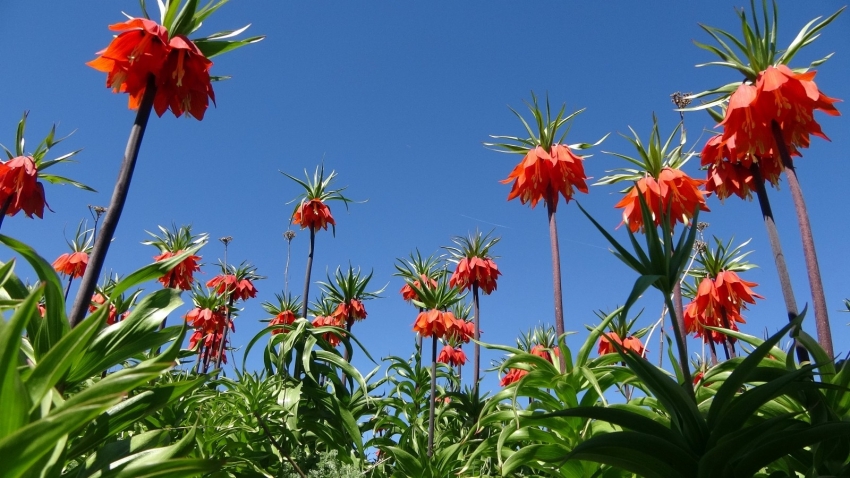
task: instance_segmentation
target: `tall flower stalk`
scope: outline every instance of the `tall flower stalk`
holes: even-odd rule
[[[169,109],[177,117],[184,115],[202,120],[210,100],[215,101],[210,75],[211,57],[262,40],[263,36],[239,40],[230,40],[247,28],[214,34],[204,38],[189,39],[209,16],[227,1],[215,0],[199,8],[197,1],[163,0],[158,3],[160,10],[159,23],[148,18],[144,2],[141,2],[143,18],[132,17],[125,22],[109,25],[111,30],[119,32],[97,58],[87,63],[90,67],[107,74],[106,86],[116,93],[128,93],[128,106],[137,112],[127,143],[112,196],[90,258],[90,262],[69,315],[71,326],[75,326],[83,319],[88,299],[95,287],[125,204],[147,124],[152,110],[160,117]]]
[[[256,297],[257,291],[253,282],[265,278],[256,273],[256,268],[247,262],[242,262],[239,266],[229,265],[225,262],[221,264],[221,273],[207,282],[206,286],[214,290],[218,294],[225,297],[226,306],[225,311],[227,324],[234,330],[232,323],[236,311],[234,304],[238,301],[244,301]],[[225,354],[228,331],[226,326],[222,331],[222,336],[218,342],[214,342],[213,347],[217,349],[215,368],[219,368]]]
[[[320,229],[327,230],[327,226],[331,224],[332,232],[335,236],[335,222],[327,202],[333,200],[342,201],[347,208],[349,202],[354,202],[342,194],[346,187],[331,190],[330,186],[337,174],[334,170],[325,179],[323,163],[316,168],[312,180],[305,169],[306,180],[301,180],[281,171],[282,174],[294,181],[305,190],[293,202],[298,201],[291,215],[291,223],[299,225],[303,229],[308,229],[310,234],[304,286],[301,316],[306,318],[307,314],[308,301],[315,247],[315,234]]]
[[[771,10],[764,1],[760,13],[751,1],[752,22],[748,21],[744,10],[738,11],[743,31],[743,41],[718,28],[702,26],[720,46],[696,45],[717,55],[721,60],[705,64],[731,67],[743,76],[743,82],[738,81],[696,94],[692,97],[718,96],[714,100],[692,109],[706,109],[718,122],[723,129],[722,133],[710,139],[703,152],[703,164],[708,166],[709,184],[713,184],[721,198],[733,193],[741,197],[749,197],[752,189],[756,189],[776,262],[789,319],[797,317],[797,309],[763,181],[776,185],[783,171],[788,180],[798,220],[814,309],[819,344],[830,356],[834,354],[826,303],[808,214],[792,160],[792,155],[801,156],[800,149],[809,147],[811,134],[828,139],[814,119],[814,110],[831,115],[839,114],[834,104],[837,100],[824,95],[813,82],[816,72],[813,68],[824,63],[832,54],[811,63],[806,68],[792,69],[788,66],[800,49],[812,43],[826,26],[840,14],[843,8],[821,21],[819,17],[806,24],[785,50],[777,48],[778,11],[775,2]],[[804,350],[799,346],[796,353],[801,361],[809,358]],[[725,111],[714,111],[714,106],[725,107]],[[764,21],[759,23],[759,12]]]
[[[397,258],[395,263],[396,273],[393,275],[401,277],[406,282],[399,292],[404,300],[410,302],[418,300],[418,297],[413,289],[413,286],[422,287],[425,281],[433,287],[436,287],[437,281],[442,275],[446,273],[446,269],[442,266],[443,260],[443,256],[438,256],[432,255],[424,259],[418,249],[413,253],[409,254],[408,259]],[[417,344],[421,357],[422,345],[422,336],[417,335]],[[419,312],[423,311],[420,306]]]
[[[497,289],[497,277],[502,274],[494,261],[495,257],[490,254],[490,249],[499,242],[500,237],[491,238],[490,233],[483,235],[479,230],[476,233],[467,237],[457,236],[451,239],[457,247],[444,247],[450,254],[449,261],[454,263],[456,266],[448,284],[459,289],[472,291],[473,307],[474,338],[476,342],[474,348],[473,389],[477,395],[480,375],[480,312],[479,290],[487,296]]]
[[[586,149],[601,143],[607,135],[594,144],[583,143],[570,145],[562,143],[570,127],[560,133],[561,129],[569,124],[583,109],[565,116],[566,105],[562,107],[553,119],[547,98],[545,115],[538,104],[536,96],[532,93],[532,103],[527,105],[534,119],[534,127],[530,126],[516,110],[510,109],[520,119],[528,134],[528,138],[508,136],[490,136],[499,141],[508,141],[504,143],[485,143],[486,146],[499,152],[521,154],[523,159],[502,183],[513,183],[508,200],[519,198],[522,204],[530,203],[532,209],[542,200],[546,204],[552,259],[555,325],[558,336],[563,337],[565,332],[561,278],[561,265],[556,214],[559,196],[563,196],[566,204],[572,199],[576,190],[587,194],[586,175],[582,164],[583,158],[574,154],[574,150]],[[561,363],[563,369],[565,364],[562,356]]]

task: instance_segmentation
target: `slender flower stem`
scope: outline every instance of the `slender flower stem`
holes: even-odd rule
[[[818,340],[819,344],[830,357],[834,357],[834,352],[826,302],[809,216],[797,175],[780,127],[776,121],[772,121],[772,131],[783,165],[797,216],[803,246],[803,250],[812,297]]]
[[[3,221],[5,217],[9,207],[10,207],[13,197],[11,194],[4,202],[2,206],[2,208],[0,208],[0,226],[2,226]]]
[[[682,321],[681,317],[677,317],[677,311],[670,296],[665,293],[665,299],[671,318],[671,324],[673,325],[674,337],[676,344],[679,357],[680,367],[684,381],[683,385],[690,397],[695,399],[692,379],[689,368],[687,350],[685,339],[684,328],[680,325]]]
[[[68,279],[68,283],[65,290],[64,297],[67,303],[67,300],[73,280],[73,274],[71,274]]]
[[[714,341],[709,337],[709,344],[711,360],[711,365],[713,366],[717,365],[718,362],[716,348]]]
[[[302,312],[302,317],[306,319],[307,315],[307,310],[312,266],[314,254],[315,238],[315,231],[313,227],[310,227],[310,236],[309,249],[305,277]]]
[[[195,373],[198,374],[200,373],[200,369],[201,359],[203,354],[204,348],[205,337],[202,337],[199,346],[197,360],[195,366]]]
[[[264,432],[266,436],[278,451],[290,464],[301,478],[307,478],[307,477],[297,464],[291,457],[282,447],[275,438],[260,414],[254,411],[254,415]]]
[[[677,325],[678,330],[681,334],[685,357],[687,357],[687,342],[685,341],[686,335],[685,330],[683,302],[681,291],[681,282],[677,280],[673,290],[673,300],[675,308]]]
[[[229,328],[231,320],[231,311],[234,301],[233,295],[233,291],[231,291],[229,296],[228,303],[226,318],[222,335],[218,349],[218,354],[216,358],[215,364],[215,368],[218,369],[219,368],[223,358],[223,354],[225,353],[225,347],[227,335]]]
[[[437,353],[437,338],[434,334],[432,341],[432,354],[431,377],[430,402],[429,423],[428,446],[428,456],[429,458],[433,456],[434,446],[434,433],[436,393]]]
[[[789,321],[793,321],[798,315],[798,311],[790,277],[781,244],[765,185],[765,181],[761,174],[758,165],[754,164],[751,169],[754,179],[759,204],[767,232],[777,271]],[[810,361],[808,351],[801,345],[795,341],[796,356],[800,363]]]
[[[84,317],[102,269],[109,246],[112,240],[125,203],[127,198],[136,162],[151,111],[156,91],[155,79],[153,75],[149,75],[146,88],[133,125],[129,137],[111,200],[104,217],[100,232],[95,241],[94,247],[77,293],[69,318],[71,327],[75,327]]]
[[[555,209],[551,202],[547,200],[547,207],[549,227],[553,277],[554,301],[555,325],[559,342],[565,333],[565,328],[563,312],[563,303],[561,279],[561,265],[559,248],[557,227],[555,213]],[[565,358],[562,353],[559,357],[560,368],[563,373],[566,368],[566,363]]]
[[[474,338],[476,342],[474,345],[474,354],[473,385],[475,395],[477,396],[480,377],[480,346],[478,342],[480,339],[480,315],[478,287],[478,282],[477,280],[473,282],[472,290],[473,294],[474,318]]]

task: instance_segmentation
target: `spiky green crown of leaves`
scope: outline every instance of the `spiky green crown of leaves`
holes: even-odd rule
[[[563,104],[553,120],[548,95],[546,99],[545,116],[539,105],[537,96],[531,91],[532,103],[524,102],[529,109],[534,119],[534,129],[530,126],[523,116],[511,107],[508,108],[520,119],[529,137],[523,138],[511,136],[490,135],[494,140],[507,142],[484,143],[485,146],[497,152],[523,154],[538,147],[550,152],[553,144],[562,144],[571,127],[572,120],[586,109],[583,108],[565,116],[566,104]],[[568,145],[569,149],[576,150],[588,149],[601,143],[608,136],[607,134],[595,144],[581,143]]]
[[[73,252],[79,252],[90,253],[91,251],[94,239],[94,230],[86,228],[86,221],[80,221],[76,230],[74,238],[70,241],[66,239],[66,243]]]
[[[184,4],[183,0],[157,0],[160,15],[158,22],[168,30],[170,39],[180,34],[187,37],[200,29],[204,21],[229,0],[211,0],[201,7],[198,0],[186,0]],[[246,31],[250,26],[250,24],[236,30],[223,31],[191,40],[208,59],[249,44],[256,43],[264,39],[264,36],[254,36],[238,40],[231,40]],[[145,0],[140,0],[140,7],[145,18],[150,19]],[[215,77],[220,80],[226,77]]]
[[[324,163],[317,166],[311,180],[311,177],[305,168],[305,180],[301,180],[282,171],[280,173],[294,181],[304,189],[304,192],[286,204],[297,202],[290,217],[294,216],[302,204],[317,199],[323,202],[334,200],[342,201],[347,209],[349,203],[353,203],[357,202],[341,194],[348,186],[332,190],[331,184],[338,174],[333,170],[325,179]]]
[[[354,299],[361,300],[367,300],[378,298],[385,288],[372,292],[368,292],[365,290],[373,275],[373,271],[364,276],[361,272],[361,268],[354,269],[350,264],[348,268],[344,273],[339,266],[334,273],[333,278],[328,273],[326,282],[320,281],[318,283],[322,288],[322,294],[326,296],[328,300],[336,304],[346,303]]]
[[[123,293],[115,294],[117,284],[121,281],[121,277],[117,274],[106,274],[106,276],[101,284],[96,285],[95,290],[95,294],[99,294],[107,300],[107,304],[112,304],[119,315],[126,312],[136,304],[138,297],[143,290],[137,289],[127,296]]]
[[[392,275],[401,277],[408,283],[419,280],[423,276],[433,279],[438,279],[439,275],[445,273],[445,268],[442,267],[444,256],[442,255],[437,256],[433,254],[424,259],[420,252],[417,248],[414,252],[410,253],[407,259],[397,258],[394,265],[397,272]]]
[[[419,287],[414,284],[410,284],[411,289],[415,292],[418,299],[412,301],[413,304],[424,309],[445,311],[464,299],[466,295],[457,288],[449,286],[448,272],[442,273],[437,281],[437,286],[433,287],[427,283],[420,283]]]
[[[500,241],[501,237],[491,237],[493,230],[484,235],[480,231],[476,230],[475,234],[471,233],[466,237],[462,236],[456,236],[452,238],[452,242],[458,247],[450,246],[442,247],[449,252],[450,256],[449,261],[456,264],[462,259],[480,258],[483,259],[494,259],[498,257],[490,254],[490,249]]]
[[[153,238],[142,242],[142,244],[155,246],[161,253],[169,252],[173,253],[194,248],[199,248],[206,244],[208,240],[208,234],[206,233],[195,235],[191,234],[191,225],[182,225],[178,228],[173,222],[170,230],[161,225],[157,226],[160,231],[159,235],[149,231],[144,231]]]
[[[252,282],[264,279],[267,277],[257,274],[257,268],[249,262],[245,261],[241,262],[238,266],[233,264],[226,264],[220,260],[218,264],[222,275],[231,275],[235,276],[237,280],[241,280],[246,279]]]
[[[693,299],[696,295],[697,289],[700,282],[706,277],[714,279],[722,271],[744,272],[758,266],[747,261],[746,258],[752,251],[741,252],[743,248],[748,245],[751,239],[733,247],[734,237],[725,243],[714,235],[714,248],[706,244],[698,249],[694,260],[701,266],[688,271],[688,275],[694,278],[694,283],[683,281],[683,296]]]
[[[300,314],[301,304],[300,296],[294,296],[290,293],[280,294],[275,292],[276,303],[269,302],[265,302],[261,305],[265,311],[270,314],[273,318],[285,311],[293,312],[297,316]]]
[[[822,17],[817,17],[806,24],[784,50],[777,47],[778,9],[774,0],[769,7],[767,0],[762,0],[761,11],[757,13],[754,0],[750,1],[752,21],[748,21],[745,9],[737,10],[741,25],[742,35],[740,39],[721,29],[699,24],[716,42],[717,47],[695,41],[695,45],[716,55],[720,60],[696,65],[700,67],[714,65],[731,68],[741,73],[746,81],[754,82],[760,72],[766,70],[768,66],[787,65],[802,48],[811,44],[820,36],[820,32],[836,18],[846,7],[843,7],[822,21],[818,22]],[[687,99],[695,99],[710,96],[717,96],[715,100],[682,110],[687,111],[706,109],[722,105],[740,84],[739,80],[719,87],[691,95]],[[807,67],[792,69],[798,72],[802,72],[826,62],[833,55],[832,53],[810,63]],[[717,119],[717,111],[707,110]],[[763,18],[759,24],[759,16]]]
[[[653,113],[653,125],[648,142],[645,146],[639,136],[630,125],[629,129],[634,137],[621,134],[634,148],[638,154],[638,158],[619,153],[604,151],[604,153],[623,159],[637,166],[637,168],[617,168],[606,172],[611,174],[604,176],[593,185],[606,185],[626,181],[633,182],[644,178],[648,175],[657,179],[664,168],[680,169],[695,153],[684,151],[686,137],[682,122],[677,125],[662,145],[657,118]],[[678,142],[671,150],[676,133],[680,133]]]

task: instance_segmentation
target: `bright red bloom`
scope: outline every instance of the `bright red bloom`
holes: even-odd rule
[[[186,114],[202,121],[210,99],[215,103],[215,97],[210,78],[209,71],[213,63],[208,59],[204,55],[191,40],[182,35],[172,37],[169,43],[169,52],[161,71],[157,76],[158,89],[154,101],[154,109],[160,118],[169,108],[176,117]]]
[[[27,156],[20,156],[0,164],[0,205],[10,200],[9,206],[6,211],[6,216],[13,216],[23,210],[26,216],[32,218],[33,214],[42,219],[46,203],[43,185],[39,182],[37,177],[38,169],[31,157]]]
[[[60,273],[67,275],[73,278],[77,278],[82,277],[85,271],[89,258],[87,252],[73,252],[71,253],[65,253],[59,256],[52,264],[55,270]]]
[[[115,37],[107,48],[97,53],[99,57],[86,64],[99,71],[107,73],[106,86],[117,93],[129,93],[128,105],[130,109],[138,109],[147,84],[148,78],[151,74],[158,78],[169,52],[167,29],[151,20],[140,18],[133,18],[125,22],[110,25],[108,29],[121,32]]]
[[[317,316],[312,322],[313,327],[320,327],[329,326],[340,327],[341,325],[335,317],[331,316]],[[325,333],[322,338],[329,343],[332,347],[336,347],[340,342],[340,338],[336,334],[330,333]]]
[[[405,284],[400,291],[403,299],[407,301],[414,300],[419,300],[419,299],[415,291],[410,284]],[[436,280],[429,278],[423,274],[420,275],[420,280],[415,280],[412,285],[417,288],[421,288],[423,283],[428,284],[430,288],[436,288],[438,284]]]
[[[541,146],[531,149],[505,180],[501,181],[504,185],[514,181],[508,200],[519,197],[522,204],[531,202],[532,209],[542,199],[556,211],[559,195],[563,195],[567,203],[572,199],[575,189],[587,194],[586,176],[583,168],[582,159],[573,153],[567,145],[553,144],[548,152]]]
[[[356,299],[352,299],[347,303],[344,302],[339,304],[332,314],[332,316],[342,324],[351,325],[356,321],[364,320],[367,316],[367,313],[361,300]]]
[[[470,339],[474,337],[474,324],[473,322],[455,318],[453,327],[451,332],[446,335],[452,336],[457,340],[465,343],[469,343]]]
[[[101,293],[95,293],[92,297],[89,307],[89,312],[94,312],[107,302],[107,300]],[[111,303],[109,306],[107,321],[107,325],[115,324],[119,318],[116,307]],[[121,321],[129,315],[129,312],[124,312],[120,317]]]
[[[519,381],[523,377],[528,374],[528,371],[520,369],[510,369],[502,378],[500,381],[500,386],[504,387]]]
[[[251,281],[247,279],[238,280],[236,276],[231,274],[217,276],[207,282],[206,286],[215,289],[218,294],[230,293],[233,300],[246,300],[249,298],[253,298],[257,295],[257,290]]]
[[[451,332],[455,327],[455,316],[450,312],[443,312],[433,308],[432,310],[424,311],[419,314],[413,326],[413,331],[418,333],[423,337],[434,337],[441,338],[447,336],[447,332]]]
[[[200,358],[206,362],[216,359],[218,357],[220,344],[223,337],[223,332],[213,332],[209,333],[197,328],[191,337],[190,336],[189,348],[194,349],[198,342],[202,340],[204,349]],[[227,362],[227,355],[225,352],[222,357],[222,362],[226,364]],[[225,342],[225,351],[226,349],[226,345],[229,340],[228,338]]]
[[[600,340],[597,353],[601,356],[607,354],[616,353],[616,350],[612,344],[611,341],[615,342],[625,350],[631,350],[642,357],[645,353],[645,349],[640,340],[636,337],[632,336],[622,339],[615,332],[607,332],[600,336]]]
[[[467,358],[462,349],[453,347],[449,345],[445,345],[438,355],[437,362],[447,364],[453,367],[456,366],[463,366],[466,362]]]
[[[685,309],[684,316],[686,331],[702,338],[706,343],[710,340],[719,343],[725,340],[726,336],[721,333],[713,331],[706,333],[705,326],[720,327],[738,331],[737,323],[746,323],[740,312],[746,308],[746,303],[755,304],[755,298],[764,298],[750,289],[758,284],[753,282],[743,281],[734,271],[721,271],[714,280],[708,277],[704,278],[698,286],[696,297]]]
[[[670,208],[670,221],[685,223],[691,219],[697,207],[702,211],[708,211],[705,201],[706,192],[698,190],[705,181],[693,179],[680,170],[666,167],[661,170],[657,180],[651,176],[642,177],[636,184],[615,207],[623,209],[623,221],[633,233],[644,229],[644,220],[640,203],[639,194],[643,196],[648,207],[652,213],[654,222],[656,226],[660,225],[664,213]]]
[[[39,313],[42,318],[45,316],[46,312],[46,308],[44,304],[40,303],[37,305],[37,309]]]
[[[194,281],[193,277],[193,273],[201,270],[197,263],[202,257],[191,254],[182,261],[170,271],[157,280],[164,285],[162,286],[176,288],[182,290],[190,290]],[[176,252],[169,252],[167,251],[160,255],[154,257],[154,261],[159,262],[169,259],[183,252],[181,249]]]
[[[496,280],[501,273],[493,260],[488,258],[471,257],[473,258],[463,258],[458,261],[457,266],[450,279],[449,283],[450,287],[456,287],[462,290],[471,288],[475,282],[485,295],[488,295],[497,288]]]
[[[756,82],[757,96],[753,105],[761,114],[765,122],[763,126],[770,134],[771,121],[776,121],[781,128],[785,142],[792,148],[808,147],[811,134],[829,140],[813,117],[815,109],[836,117],[840,114],[833,104],[839,100],[828,97],[819,91],[813,80],[817,72],[813,70],[803,73],[795,73],[785,65],[779,65],[775,67],[770,66],[758,76]]]
[[[554,363],[554,357],[559,357],[560,353],[558,348],[555,348],[550,351],[545,347],[538,344],[531,347],[530,354],[540,357],[545,359],[551,363]]]
[[[213,310],[206,308],[198,308],[196,307],[187,313],[185,316],[186,321],[196,329],[201,330],[208,334],[224,331],[226,324],[233,330],[234,329],[232,320],[228,324],[227,318],[222,310]]]
[[[303,203],[293,216],[292,221],[293,224],[299,224],[302,228],[310,228],[315,231],[321,228],[327,230],[328,224],[335,225],[335,220],[331,214],[330,209],[324,202],[319,199],[312,199]]]
[[[294,323],[296,319],[295,313],[289,310],[284,310],[279,313],[275,318],[270,321],[269,326],[284,325],[290,325]],[[278,328],[270,332],[274,335],[284,332],[286,332],[286,330],[282,328]]]

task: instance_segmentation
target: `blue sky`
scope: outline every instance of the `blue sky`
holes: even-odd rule
[[[588,108],[574,123],[568,142],[592,142],[614,133],[584,164],[589,176],[599,178],[623,162],[601,151],[631,153],[629,144],[617,135],[632,126],[644,139],[649,135],[653,111],[667,134],[679,119],[668,96],[675,91],[698,91],[737,80],[734,70],[693,65],[715,59],[692,44],[692,40],[709,41],[698,22],[739,33],[734,7],[742,2],[533,2],[232,2],[223,7],[202,30],[203,34],[253,23],[248,34],[266,34],[266,41],[216,58],[212,73],[234,77],[214,85],[218,102],[202,122],[169,116],[151,119],[131,190],[106,266],[125,275],[151,260],[154,250],[139,243],[159,225],[192,223],[195,232],[208,232],[213,240],[203,251],[206,281],[223,250],[216,237],[233,236],[228,258],[253,262],[267,279],[257,283],[259,298],[247,303],[237,322],[236,346],[243,345],[261,328],[261,303],[283,289],[286,243],[282,237],[298,187],[277,170],[300,176],[323,160],[352,199],[369,201],[349,208],[331,204],[338,224],[336,234],[318,233],[314,277],[320,279],[340,265],[374,269],[374,290],[387,285],[384,298],[367,302],[369,317],[354,329],[374,357],[412,353],[414,308],[401,301],[392,263],[418,247],[425,255],[436,251],[454,236],[493,228],[502,239],[493,252],[503,273],[497,292],[482,299],[484,341],[513,344],[518,332],[552,321],[550,256],[545,209],[505,202],[510,187],[499,183],[521,157],[497,154],[481,146],[490,134],[524,135],[508,104],[522,112],[532,90],[569,110]],[[7,218],[2,232],[34,245],[49,261],[62,253],[79,220],[90,217],[86,205],[107,205],[134,113],[126,108],[126,98],[104,88],[105,76],[83,64],[110,41],[107,25],[122,20],[121,11],[139,15],[136,1],[74,3],[5,2],[1,5],[0,56],[4,61],[0,99],[0,142],[10,145],[22,111],[31,110],[28,137],[35,144],[55,121],[62,132],[77,131],[57,152],[83,148],[78,164],[57,166],[55,173],[70,176],[99,190],[97,194],[47,184],[47,199],[54,211],[41,220]],[[848,219],[845,188],[850,121],[842,117],[817,116],[832,143],[817,139],[796,163],[811,215],[837,351],[848,352],[847,316],[839,312],[850,290],[846,284]],[[584,334],[584,324],[595,323],[594,309],[612,309],[624,301],[636,276],[612,255],[598,232],[572,204],[558,208],[567,328]],[[745,274],[766,298],[746,313],[745,331],[759,336],[779,328],[786,318],[758,204],[731,198],[724,205],[711,197],[708,234],[750,239],[751,260],[761,267]],[[844,13],[798,56],[797,67],[835,51],[835,56],[818,70],[817,84],[828,96],[850,99],[850,36],[850,17]],[[810,302],[796,219],[786,183],[770,193],[799,304]],[[786,45],[809,19],[836,11],[842,2],[780,2],[780,45]],[[611,231],[619,224],[619,187],[594,187],[578,200]],[[299,231],[292,243],[291,288],[300,293],[309,235]],[[686,115],[690,147],[701,148],[713,123],[704,112]],[[641,327],[660,314],[661,296],[651,290],[640,304],[647,308]],[[496,375],[489,373],[483,388],[496,388]],[[354,362],[365,371],[373,366],[361,356]],[[695,160],[684,170],[702,178]],[[485,363],[500,356],[486,352]],[[258,353],[248,367],[260,366]]]

